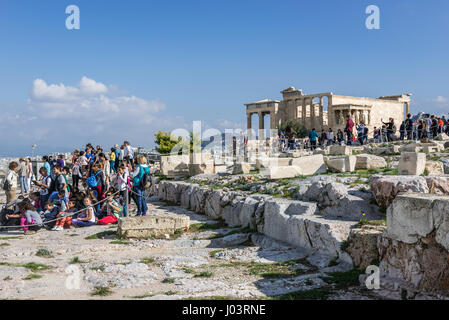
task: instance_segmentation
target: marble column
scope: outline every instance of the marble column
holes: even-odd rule
[[[319,110],[319,118],[320,126],[323,130],[324,128],[324,116],[323,111],[324,113],[323,101],[323,97],[320,97]],[[328,115],[329,117],[329,114]]]
[[[302,111],[302,124],[305,128],[306,124],[306,101],[305,99],[301,99]]]
[[[261,112],[258,113],[259,119],[259,140],[263,140],[265,135],[264,132],[264,114]]]
[[[251,116],[252,114],[250,113],[248,114],[247,115],[247,132],[248,140],[251,140],[252,136],[251,134],[252,128]]]
[[[313,98],[310,98],[310,106],[311,114],[310,119],[311,117],[311,123],[310,121],[312,128],[316,127],[316,121],[315,116],[316,118],[315,111],[315,107],[313,102]]]

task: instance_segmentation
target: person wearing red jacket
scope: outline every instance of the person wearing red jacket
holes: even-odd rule
[[[346,128],[345,126],[345,131],[347,135],[347,145],[352,145],[353,137],[353,131],[354,123],[349,114],[345,117],[347,117]]]

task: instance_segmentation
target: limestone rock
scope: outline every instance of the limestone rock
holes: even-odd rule
[[[226,165],[215,165],[214,168],[214,173],[227,173],[227,169]]]
[[[387,167],[387,163],[385,159],[382,157],[366,154],[361,154],[356,156],[356,164],[355,168],[356,170],[363,169],[378,169]]]
[[[323,219],[314,215],[316,208],[316,204],[298,201],[294,201],[283,199],[266,200],[265,206],[263,231],[266,235],[278,240],[292,244],[302,248],[319,250],[324,254],[332,256],[338,256],[343,260],[349,263],[352,263],[351,259],[347,253],[341,251],[341,243],[348,238],[350,228],[353,222]]]
[[[449,159],[443,159],[440,161],[442,161],[444,169],[444,173],[447,174],[449,174]]]
[[[441,134],[439,134],[436,138],[435,136],[434,140],[441,141],[449,141],[449,136],[447,134],[443,133]]]
[[[420,175],[424,173],[426,162],[426,157],[424,153],[403,152],[400,159],[398,169],[400,175]]]
[[[328,217],[340,218],[354,220],[359,220],[362,216],[366,219],[380,219],[382,214],[379,212],[377,207],[369,202],[370,195],[364,192],[352,190],[349,193],[348,187],[341,183],[321,181],[316,181],[310,186],[305,193],[298,194],[299,198],[304,201],[312,201],[317,202],[321,215]]]
[[[379,155],[383,154],[386,155],[392,155],[396,154],[400,152],[400,146],[396,145],[392,145],[394,146],[387,147],[373,148],[372,151],[374,154]]]
[[[352,155],[352,151],[351,147],[348,146],[332,145],[329,148],[329,154],[332,155]]]
[[[435,143],[428,143],[426,144],[422,144],[423,146],[423,152],[425,153],[429,153],[438,152],[442,150],[443,149],[439,144]]]
[[[386,230],[386,226],[374,226],[366,225],[359,228],[351,229],[348,240],[348,246],[346,250],[350,255],[353,261],[354,265],[364,270],[367,266],[371,265],[374,261],[379,260],[379,254],[377,246],[378,239],[381,234]]]
[[[285,166],[283,167],[271,167],[262,171],[262,174],[266,175],[269,179],[273,180],[277,179],[292,178],[302,175],[302,171],[300,167],[296,166]]]
[[[356,156],[345,156],[341,157],[327,157],[325,160],[326,164],[331,171],[336,172],[344,173],[347,172],[351,172],[355,171],[356,161]]]
[[[446,177],[425,177],[429,189],[429,193],[433,194],[442,195],[449,195],[449,176],[444,176]]]
[[[409,177],[401,176],[382,176],[376,175],[371,177],[370,184],[371,191],[378,205],[381,207],[387,208],[392,202],[395,198],[400,192],[412,192],[429,193],[429,189],[425,178],[418,176]]]
[[[435,240],[447,250],[449,250],[449,196],[442,196],[438,195],[410,193],[399,195],[393,202],[387,211],[387,231],[386,236],[395,240],[407,243],[416,243],[422,238],[426,237],[435,231]]]
[[[381,264],[380,262],[381,287],[393,283],[399,283],[401,286],[422,292],[449,294],[449,263],[447,250],[437,243],[435,239],[435,235],[432,232],[428,237],[422,238],[419,243],[409,244],[388,238],[384,236],[379,237],[378,246]]]
[[[428,173],[428,175],[443,175],[444,173],[444,166],[442,162],[440,161],[427,161],[425,165],[425,169]]]
[[[260,158],[256,159],[256,169],[261,170],[259,169],[264,169],[272,167],[285,166],[289,166],[291,163],[292,158],[269,157],[271,158],[265,157],[267,158]]]
[[[236,246],[241,244],[249,240],[250,234],[248,233],[236,233],[238,234],[234,234],[220,238],[216,239],[214,242],[216,245],[224,247]]]
[[[222,211],[222,206],[220,205],[221,199],[225,193],[221,190],[214,190],[209,193],[206,197],[205,202],[205,214],[213,219],[217,219],[221,217]]]
[[[248,174],[250,171],[251,167],[249,163],[245,162],[242,162],[234,164],[232,172],[233,175],[240,174]]]
[[[189,156],[179,155],[172,155],[168,156],[161,156],[161,160],[160,169],[161,174],[170,178],[179,177],[185,177],[190,174],[189,169]]]
[[[160,237],[166,234],[174,234],[176,230],[182,230],[184,231],[188,229],[190,224],[189,216],[169,214],[165,214],[163,215],[152,215],[140,217],[128,217],[119,219],[118,226],[118,233],[121,238],[131,238],[144,239],[148,237]]]
[[[213,162],[207,162],[205,163],[201,163],[197,164],[193,163],[189,164],[189,170],[190,176],[198,175],[199,174],[213,174],[214,172],[214,166]]]
[[[299,167],[303,176],[308,176],[312,175],[325,173],[327,172],[327,168],[325,164],[323,155],[319,154],[318,155],[306,156],[292,159],[289,165]]]
[[[222,217],[223,219],[229,226],[234,227],[242,226],[241,216],[242,209],[245,202],[245,198],[240,196],[237,196],[233,198],[231,202],[224,207],[222,213]]]

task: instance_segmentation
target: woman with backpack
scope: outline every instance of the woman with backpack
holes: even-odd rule
[[[146,216],[148,208],[146,203],[145,194],[145,185],[148,181],[148,177],[150,173],[149,168],[147,164],[147,159],[142,155],[137,157],[138,164],[134,172],[132,172],[133,182],[133,197],[136,203],[137,207],[137,212],[136,216]]]
[[[9,164],[9,170],[6,176],[3,188],[6,194],[6,203],[8,204],[12,202],[12,201],[16,199],[16,193],[18,185],[18,175],[17,171],[19,166],[17,162],[14,161]]]
[[[97,200],[101,201],[102,200],[104,199],[105,187],[104,180],[105,182],[104,174],[102,170],[101,164],[97,164],[93,166],[92,171],[93,171],[89,178],[87,180],[88,185],[91,190],[97,192]]]

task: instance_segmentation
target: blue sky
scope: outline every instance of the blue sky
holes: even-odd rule
[[[445,0],[420,0],[368,1],[361,0],[327,1],[243,1],[164,1],[46,0],[42,1],[0,0],[0,108],[2,115],[0,144],[2,148],[0,154],[14,154],[26,152],[34,142],[42,148],[70,148],[90,142],[107,146],[129,139],[136,145],[153,146],[153,132],[159,129],[191,128],[191,120],[203,120],[203,127],[226,128],[240,128],[246,125],[244,103],[267,98],[279,99],[281,90],[290,86],[303,89],[305,93],[332,91],[337,94],[372,97],[412,92],[412,112],[425,111],[438,113],[449,112],[448,61],[449,2]],[[72,3],[80,8],[81,30],[67,30],[65,8]],[[380,8],[380,30],[369,30],[365,28],[366,7],[373,4]]]

